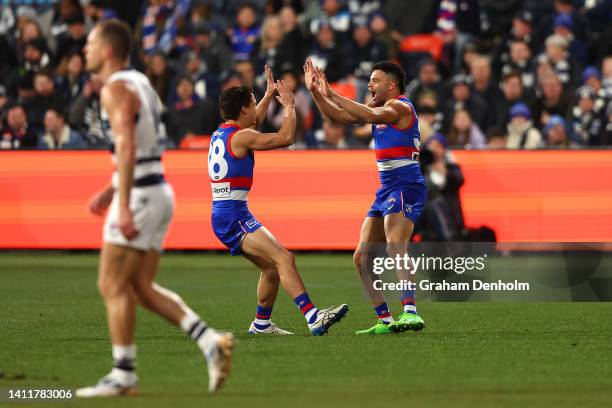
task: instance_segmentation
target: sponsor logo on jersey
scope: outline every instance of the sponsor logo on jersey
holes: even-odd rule
[[[387,124],[377,124],[376,127],[376,129],[385,129],[387,128]]]
[[[221,183],[211,183],[213,199],[230,198],[230,183],[228,182],[225,182]]]

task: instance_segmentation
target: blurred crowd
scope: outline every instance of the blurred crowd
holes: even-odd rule
[[[295,93],[298,125],[295,148],[368,148],[372,139],[370,126],[342,126],[322,119],[303,83],[302,67],[307,57],[323,69],[338,91],[356,100],[368,102],[367,84],[373,63],[388,59],[401,63],[408,76],[406,95],[413,100],[419,114],[423,145],[434,146],[434,164],[443,173],[446,148],[538,149],[543,148],[602,147],[612,145],[612,0],[165,0],[0,0],[0,149],[84,149],[108,147],[109,141],[101,126],[98,96],[102,83],[84,71],[83,47],[89,32],[98,20],[113,18],[124,20],[134,29],[135,46],[131,60],[132,66],[146,73],[166,107],[164,118],[170,147],[188,147],[191,139],[214,132],[220,121],[217,102],[222,89],[241,84],[250,85],[259,97],[265,89],[264,65],[269,64],[276,78],[287,79]],[[271,132],[280,127],[283,118],[280,105],[271,103],[263,130]]]

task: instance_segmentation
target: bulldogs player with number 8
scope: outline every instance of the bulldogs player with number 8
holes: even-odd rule
[[[252,334],[290,335],[294,333],[281,329],[271,322],[271,315],[280,284],[291,297],[306,319],[311,334],[317,336],[325,334],[330,327],[346,315],[348,308],[347,304],[319,310],[311,301],[296,267],[294,255],[282,246],[278,241],[248,210],[247,198],[253,182],[254,151],[272,150],[293,145],[295,136],[296,120],[294,96],[284,81],[274,82],[271,70],[266,65],[267,92],[258,105],[250,87],[245,86],[233,87],[224,91],[220,98],[220,108],[224,123],[212,135],[208,159],[208,168],[212,191],[212,225],[215,235],[230,251],[232,255],[243,255],[261,271],[257,289],[258,304],[255,318],[247,331]],[[255,130],[265,117],[269,103],[277,91],[277,101],[284,107],[284,121],[277,133],[262,133]]]

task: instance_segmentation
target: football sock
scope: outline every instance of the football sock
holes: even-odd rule
[[[390,312],[386,303],[387,302],[385,302],[374,308],[375,311],[378,317],[383,323],[388,324],[393,322],[393,318],[391,313]]]
[[[253,323],[256,329],[260,330],[264,330],[270,327],[271,321],[272,307],[265,307],[258,305],[256,313],[256,317]]]
[[[304,293],[296,297],[294,301],[304,316],[309,325],[316,321],[318,310],[313,304],[308,295],[306,291]]]
[[[415,298],[415,293],[414,289],[409,291],[402,291],[401,302],[403,306],[404,312],[415,314],[417,314],[417,311],[414,296]]]
[[[134,344],[128,345],[117,345],[113,344],[112,346],[113,368],[110,374],[122,382],[129,382],[134,375],[136,364],[136,347]]]

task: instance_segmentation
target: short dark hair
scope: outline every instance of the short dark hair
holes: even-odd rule
[[[103,39],[106,42],[112,46],[114,56],[122,60],[127,60],[130,55],[133,41],[130,27],[125,23],[113,18],[99,23],[97,26],[99,34]]]
[[[47,112],[51,111],[55,113],[58,117],[61,117],[65,122],[67,117],[66,111],[64,108],[58,105],[51,105],[47,110]]]
[[[251,103],[251,98],[254,93],[251,87],[242,85],[244,86],[232,87],[225,90],[221,95],[219,103],[221,114],[224,121],[231,120],[237,120],[243,108],[248,107]]]
[[[405,85],[406,79],[406,75],[404,71],[401,66],[391,61],[382,61],[375,64],[372,69],[373,71],[380,70],[388,74],[393,76],[397,82],[398,87],[400,92],[404,92]]]

